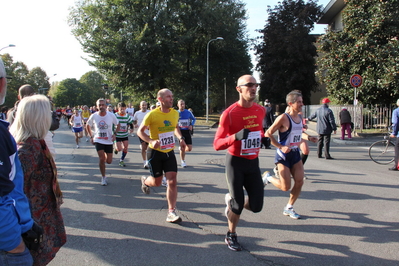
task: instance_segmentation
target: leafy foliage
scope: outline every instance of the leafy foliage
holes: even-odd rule
[[[319,77],[327,86],[327,91],[342,104],[353,102],[354,90],[349,83],[350,75],[357,74],[362,76],[364,80],[363,85],[357,89],[359,101],[366,104],[390,103],[395,99],[399,98],[399,65],[398,61],[399,55],[399,0],[352,0],[347,2],[343,14],[344,30],[339,32],[329,31],[320,40],[320,50],[324,53],[319,62],[320,70]]]
[[[91,105],[95,105],[96,101],[100,98],[104,98],[104,93],[103,86],[101,86],[105,83],[104,79],[98,72],[94,71],[91,71],[86,73],[80,78],[79,82],[86,86],[87,91],[88,90],[87,94],[89,98],[85,99],[85,104],[89,106]]]
[[[91,54],[92,58],[90,64],[96,67],[107,79],[116,90],[122,90],[126,96],[133,97],[135,101],[146,100],[154,103],[158,89],[169,87],[177,98],[186,98],[187,105],[199,111],[203,111],[206,87],[206,47],[208,41],[218,36],[222,36],[224,41],[212,42],[210,49],[210,88],[212,103],[216,105],[225,105],[220,103],[223,93],[223,78],[233,92],[236,79],[243,74],[250,72],[251,64],[247,50],[248,46],[248,40],[245,34],[245,12],[244,5],[238,0],[188,0],[184,1],[150,0],[101,0],[95,1],[85,0],[77,4],[70,14],[69,23],[75,36],[81,44],[85,52]]]
[[[279,103],[285,103],[286,94],[293,90],[301,90],[305,102],[309,102],[311,92],[317,90],[318,84],[315,78],[315,72],[316,68],[315,59],[317,52],[315,45],[315,37],[309,34],[321,15],[321,6],[317,6],[317,1],[309,1],[306,3],[302,0],[283,0],[273,9],[269,6],[268,11],[268,18],[264,29],[259,31],[264,35],[261,43],[255,47],[258,58],[257,70],[260,71],[261,82],[260,99],[268,99],[272,102]]]
[[[90,95],[88,87],[75,79],[66,79],[61,81],[57,87],[54,93],[53,100],[56,106],[65,106],[69,105],[70,107],[74,107],[78,105],[88,105],[90,106],[94,104],[90,100]]]
[[[5,54],[1,56],[4,63],[6,70],[7,76],[11,77],[12,79],[8,81],[7,88],[7,96],[5,101],[4,106],[12,107],[17,100],[18,93],[18,89],[25,84],[31,84],[37,93],[39,88],[49,88],[50,86],[46,72],[39,67],[36,67],[31,70],[22,62],[14,62],[13,58],[9,54]]]

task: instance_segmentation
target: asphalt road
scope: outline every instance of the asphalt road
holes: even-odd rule
[[[281,214],[290,194],[269,185],[265,188],[264,207],[262,212],[255,214],[244,210],[237,231],[239,240],[245,249],[239,253],[229,250],[224,242],[224,236],[227,230],[227,223],[224,213],[224,195],[228,192],[224,174],[225,151],[214,152],[212,144],[216,129],[197,128],[194,137],[193,151],[186,156],[187,168],[179,168],[178,177],[179,186],[178,213],[184,220],[180,225],[166,223],[167,206],[164,187],[153,188],[150,195],[144,195],[140,188],[140,176],[149,173],[142,166],[137,137],[130,137],[130,147],[126,161],[127,168],[118,167],[118,157],[107,168],[109,186],[101,186],[97,155],[93,146],[83,141],[80,149],[75,149],[73,134],[63,121],[53,140],[58,154],[56,160],[61,188],[64,194],[62,209],[68,237],[66,246],[62,247],[50,266],[73,265],[271,265],[399,265],[399,242],[398,201],[399,173],[386,170],[393,165],[386,166],[373,163],[368,157],[366,144],[357,146],[332,143],[331,154],[336,160],[317,159],[315,155],[315,145],[311,144],[311,154],[305,166],[307,178],[300,197],[294,207],[303,219],[294,220]],[[272,170],[275,150],[262,150],[260,154],[261,170]]]

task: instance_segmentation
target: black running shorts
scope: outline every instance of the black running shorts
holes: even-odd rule
[[[155,150],[154,149],[148,148],[147,153],[147,158],[150,170],[151,176],[155,177],[155,178],[159,177],[163,177],[163,174],[167,172],[177,172],[177,163],[176,158],[174,153],[174,149],[166,153]]]

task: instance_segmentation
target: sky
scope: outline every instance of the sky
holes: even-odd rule
[[[1,29],[2,33],[0,39],[0,49],[6,48],[0,51],[0,54],[9,53],[13,58],[14,62],[20,61],[26,64],[29,70],[36,67],[41,67],[47,74],[50,78],[50,82],[60,81],[69,78],[74,78],[78,79],[87,72],[95,69],[88,64],[83,58],[89,58],[89,56],[83,52],[79,43],[72,34],[67,22],[70,7],[74,6],[76,0],[64,0],[60,1],[48,0],[8,0],[1,3],[2,11],[0,17]],[[247,24],[248,33],[250,37],[255,37],[260,35],[255,30],[264,28],[267,18],[267,6],[269,5],[273,7],[278,4],[278,0],[241,0],[246,4],[248,17]],[[312,33],[324,33],[325,25],[317,25]],[[318,4],[324,7],[331,1],[329,0],[319,0]],[[11,44],[15,45],[15,47],[7,47]],[[257,63],[253,55],[253,63]]]

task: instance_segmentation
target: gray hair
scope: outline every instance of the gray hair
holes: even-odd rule
[[[106,100],[102,98],[99,98],[96,102],[96,106],[100,105],[99,104],[99,102],[103,101],[106,102]]]
[[[7,89],[6,85],[4,85],[4,88],[0,88],[0,104],[1,106],[4,102],[6,93],[6,89]],[[6,73],[5,69],[4,64],[1,58],[0,59],[0,78],[2,78],[6,79]],[[3,84],[7,84],[5,79]]]
[[[286,102],[287,104],[291,103],[295,103],[297,101],[298,97],[302,97],[302,95],[298,90],[294,90],[290,92],[289,92],[286,97]]]
[[[40,139],[44,139],[46,135],[50,128],[52,119],[51,116],[51,105],[49,100],[46,96],[38,94],[39,95],[35,95],[21,99],[18,108],[14,122],[10,128],[10,132],[14,137],[17,143],[25,141],[30,137]]]
[[[6,77],[6,73],[4,64],[1,58],[0,59],[0,77],[6,78],[4,77]]]

